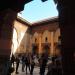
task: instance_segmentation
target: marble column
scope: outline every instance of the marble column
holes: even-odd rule
[[[7,10],[0,11],[0,75],[7,75],[9,67],[9,62],[11,50],[12,39],[13,25],[15,23],[13,23],[16,17],[17,17],[17,13],[13,11],[10,9],[5,9]]]
[[[42,44],[41,46],[42,42],[42,35],[43,34],[39,33],[39,52],[38,50],[39,56],[42,52]]]
[[[51,32],[51,53],[50,51],[51,55],[54,55],[54,32]]]

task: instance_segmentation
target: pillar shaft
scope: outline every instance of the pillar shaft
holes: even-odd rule
[[[51,50],[50,51],[52,52],[50,52],[52,56],[54,53],[54,32],[51,32]]]
[[[43,34],[39,33],[39,52],[38,50],[39,56],[42,52],[42,44],[41,46],[42,42],[42,35]]]
[[[15,23],[13,23],[17,15],[17,13],[9,9],[5,9],[7,10],[0,11],[0,75],[7,75],[8,70],[9,66],[8,68],[9,64],[8,63],[9,61],[11,50],[12,39],[13,25]]]
[[[73,60],[75,60],[74,56],[75,48],[75,13],[74,9],[75,9],[74,5],[74,1],[64,0],[65,1],[61,0],[56,0],[58,1],[57,4],[58,2],[57,6],[59,14],[59,23],[61,34],[61,43],[62,49],[61,47],[62,57],[63,67],[64,75],[75,75],[75,61]]]

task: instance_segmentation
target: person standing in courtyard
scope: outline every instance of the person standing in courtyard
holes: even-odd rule
[[[11,60],[11,64],[14,68],[15,57],[12,53]]]
[[[25,55],[26,54],[22,55],[22,72],[24,72],[25,64],[25,59],[26,61]]]
[[[48,58],[48,56],[44,53],[43,53],[40,59],[40,63],[39,61],[40,65],[40,75],[45,75],[45,69],[47,64]]]
[[[18,71],[20,60],[20,55],[17,55],[16,58],[16,74],[20,73]]]
[[[30,56],[28,52],[26,55],[25,61],[26,69],[26,75],[27,73],[27,68],[29,68],[29,73],[30,71]]]
[[[33,72],[35,64],[34,60],[34,56],[32,54],[31,59],[31,66],[30,75],[33,75]]]

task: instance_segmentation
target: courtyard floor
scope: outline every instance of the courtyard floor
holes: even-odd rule
[[[22,72],[21,68],[22,66],[21,62],[18,69],[18,72],[20,73],[16,74],[15,71],[10,75],[29,75],[30,75],[29,70],[28,68],[28,73],[26,74],[26,72]],[[39,74],[40,70],[38,66],[35,66],[33,73],[33,75],[41,75]],[[47,69],[46,67],[45,75],[47,74]]]

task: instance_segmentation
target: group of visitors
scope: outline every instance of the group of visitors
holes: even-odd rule
[[[35,62],[34,62],[34,55],[30,55],[28,52],[27,54],[17,55],[15,57],[12,53],[12,56],[11,56],[11,63],[12,63],[12,67],[14,67],[15,68],[15,73],[18,74],[19,72],[18,72],[19,64],[22,63],[22,72],[26,71],[26,74],[27,74],[27,70],[29,69],[30,75],[32,75],[33,74],[33,69],[34,69]],[[14,62],[16,63],[16,69],[14,65]],[[26,69],[25,69],[26,66]],[[27,69],[27,68],[29,68]],[[21,61],[21,62],[20,62]],[[24,69],[25,69],[25,70]]]
[[[26,75],[27,73],[27,68],[28,68],[31,75],[33,74],[34,64],[35,66],[34,57],[34,56],[29,54],[25,54],[23,55],[22,56],[22,72],[24,72],[24,68],[26,67]]]
[[[63,71],[62,66],[61,57],[52,57],[52,59],[51,63],[48,64],[48,70],[47,75],[63,75]]]
[[[35,55],[27,53],[28,54],[17,55],[15,58],[14,55],[12,55],[11,60],[13,66],[14,68],[14,60],[16,62],[16,66],[15,70],[16,74],[20,73],[18,71],[20,60],[22,64],[22,72],[24,72],[25,70],[26,74],[28,73],[28,69],[29,69],[30,75],[33,75],[34,68],[36,63],[34,60],[35,60]],[[59,59],[53,57],[52,60],[52,62],[48,64],[48,70],[47,75],[62,75],[62,69],[61,65],[59,61]],[[48,58],[48,54],[44,53],[39,57],[41,58],[38,58],[39,65],[37,65],[41,68],[40,69],[39,75],[45,75],[45,70],[47,66]]]

